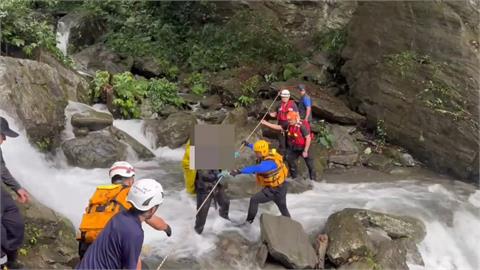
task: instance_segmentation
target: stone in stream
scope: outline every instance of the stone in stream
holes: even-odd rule
[[[304,231],[302,225],[298,222],[287,217],[281,216],[274,216],[267,214],[262,214],[260,218],[261,234],[262,241],[267,246],[269,254],[276,260],[280,262],[285,266],[289,268],[313,268],[316,266],[318,259],[314,249],[309,240],[308,236]]]

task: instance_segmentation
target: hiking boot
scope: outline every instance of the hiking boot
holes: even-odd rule
[[[24,267],[24,265],[20,263],[19,263],[16,261],[8,261],[6,264],[6,268],[9,269],[23,269]]]

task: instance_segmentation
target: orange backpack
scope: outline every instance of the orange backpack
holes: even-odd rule
[[[110,219],[116,214],[122,210],[127,210],[131,208],[131,206],[126,200],[130,187],[117,184],[113,184],[111,185],[98,186],[95,192],[91,198],[82,219],[80,226],[80,234],[77,238],[77,240],[87,243],[92,243],[107,224]]]

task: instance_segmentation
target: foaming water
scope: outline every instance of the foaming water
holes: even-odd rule
[[[292,217],[300,222],[308,233],[315,233],[321,231],[329,215],[346,207],[363,208],[395,214],[414,216],[424,221],[427,231],[426,237],[418,246],[425,262],[425,267],[410,265],[416,269],[480,269],[480,257],[479,253],[480,231],[480,194],[478,190],[473,193],[464,186],[446,182],[436,183],[409,180],[384,183],[315,183],[312,190],[299,194],[288,194],[287,201]],[[236,227],[219,217],[215,209],[211,207],[203,235],[197,235],[193,229],[196,207],[195,198],[184,191],[180,162],[184,149],[159,148],[154,150],[157,160],[136,162],[138,177],[152,177],[160,181],[166,189],[166,200],[157,213],[172,226],[173,234],[169,239],[163,232],[157,232],[145,225],[145,243],[144,254],[151,256],[163,256],[170,255],[168,260],[176,260],[180,258],[205,258],[216,248],[219,235],[235,231],[250,241],[256,242],[260,239],[259,217],[261,213],[280,214],[274,204],[262,205],[254,224],[242,227]],[[97,185],[108,183],[107,169],[84,169],[71,167],[67,165],[62,155],[58,155],[51,161],[32,147],[26,139],[25,132],[13,119],[6,117],[12,128],[20,131],[21,137],[9,139],[1,146],[8,167],[12,173],[27,190],[41,202],[64,215],[78,227],[84,208]],[[113,125],[124,130],[144,144],[150,141],[141,132],[141,121],[116,121]],[[249,199],[240,199],[231,201],[230,218],[239,221],[245,219]],[[254,262],[239,261],[235,268],[254,268]]]

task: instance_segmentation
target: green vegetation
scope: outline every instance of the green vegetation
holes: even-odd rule
[[[255,96],[258,89],[262,80],[260,76],[259,75],[255,75],[245,81],[242,85],[242,95],[239,97],[237,102],[234,103],[235,107],[240,107],[238,106],[246,107],[252,104],[255,100],[254,96]]]
[[[339,29],[331,29],[321,32],[316,33],[313,38],[318,50],[319,50],[335,55],[339,54],[344,47],[346,42],[347,33],[345,29],[341,28]]]
[[[375,132],[376,139],[375,140],[377,145],[375,150],[377,151],[375,152],[382,152],[382,150],[385,145],[387,136],[387,132],[385,126],[384,120],[378,120],[377,123],[376,127]]]
[[[36,144],[38,148],[41,152],[47,152],[51,149],[52,145],[52,140],[50,138],[46,137],[45,137],[41,139],[40,138],[37,142],[36,140]]]
[[[283,71],[283,80],[286,81],[292,78],[296,78],[297,77],[301,74],[300,72],[294,64],[290,63],[289,63],[285,65]]]
[[[182,106],[185,102],[182,98],[178,96],[178,89],[177,85],[163,78],[161,79],[153,79],[149,82],[147,90],[147,97],[149,98],[152,108],[154,112],[159,112],[163,109],[165,105],[169,104],[178,107]]]
[[[178,89],[176,84],[169,82],[166,78],[158,79],[152,79],[148,80],[142,79],[137,80],[130,72],[125,72],[120,74],[116,74],[112,76],[106,71],[99,71],[91,82],[90,89],[91,102],[105,102],[102,98],[104,90],[112,87],[114,98],[112,102],[123,118],[139,118],[141,114],[140,105],[147,97],[152,106],[153,110],[157,112],[163,109],[165,105],[170,104],[178,107],[184,104],[183,99],[178,96]]]
[[[438,71],[438,65],[433,65],[432,60],[431,62],[430,56],[426,55],[419,55],[413,51],[404,51],[396,54],[392,54],[385,56],[387,64],[391,67],[396,69],[400,75],[404,78],[410,73],[415,72],[419,64],[432,64],[434,74]]]
[[[134,56],[152,56],[166,67],[182,66],[186,63],[188,69],[195,71],[206,70],[214,71],[237,66],[243,63],[268,61],[286,63],[300,58],[290,42],[276,28],[273,21],[251,11],[239,11],[225,23],[220,23],[216,14],[216,3],[202,1],[194,2],[112,1],[99,1],[87,0],[82,7],[97,15],[107,19],[110,31],[107,35],[105,43],[118,52],[127,53]]]
[[[31,0],[2,0],[0,3],[0,12],[1,34],[2,42],[7,43],[7,51],[9,46],[21,48],[26,55],[30,57],[34,54],[35,50],[42,48],[52,53],[57,58],[67,65],[72,65],[71,59],[64,56],[60,50],[56,46],[56,38],[53,26],[48,17],[37,12],[33,8],[37,3],[37,1]],[[42,1],[42,5],[52,8],[56,6],[59,1],[53,0]]]
[[[440,113],[451,116],[456,120],[463,118],[471,115],[464,109],[466,106],[466,102],[458,91],[450,87],[446,84],[439,80],[429,80],[422,82],[425,88],[417,94],[417,98],[426,104],[426,106]]]
[[[320,120],[318,125],[316,125],[315,130],[316,135],[317,134],[316,139],[317,143],[328,149],[332,148],[333,146],[334,141],[334,137],[329,130],[324,120]]]
[[[203,75],[203,74],[197,72],[193,72],[185,81],[185,84],[191,87],[192,92],[198,95],[202,95],[208,90],[207,81]]]

